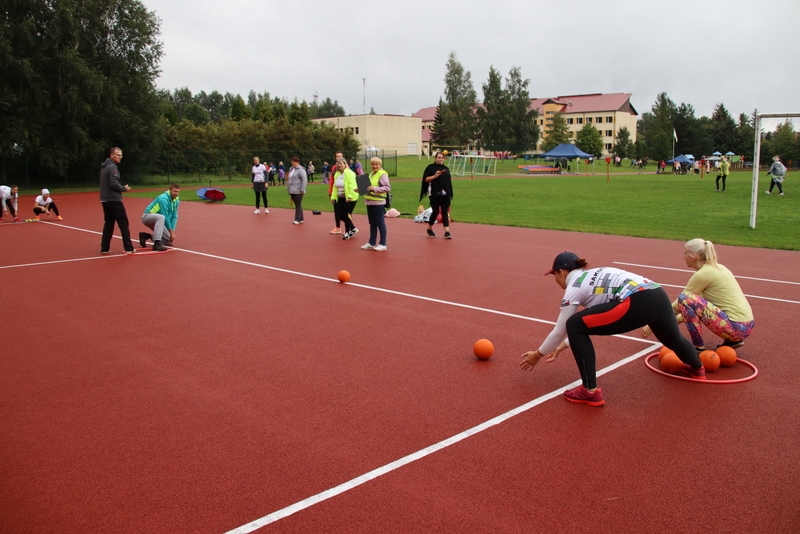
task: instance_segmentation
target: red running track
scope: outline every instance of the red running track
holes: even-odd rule
[[[636,336],[597,339],[598,368],[606,368],[640,353],[599,378],[608,402],[603,409],[567,403],[558,393],[579,378],[570,353],[527,374],[517,368],[521,352],[538,346],[557,316],[561,290],[544,274],[556,253],[573,249],[595,265],[618,265],[658,280],[674,297],[687,279],[680,242],[453,223],[453,241],[424,238],[424,226],[405,219],[389,220],[388,252],[360,251],[368,229],[365,218],[356,217],[361,232],[349,243],[329,234],[332,215],[307,216],[304,225],[292,226],[290,210],[271,208],[271,215],[254,215],[249,207],[183,202],[175,250],[164,254],[98,256],[102,213],[95,194],[59,195],[63,224],[0,224],[3,335],[0,356],[0,532],[245,532],[274,518],[258,532],[795,532],[800,521],[798,365],[789,348],[797,337],[800,294],[796,252],[719,247],[720,260],[742,278],[740,282],[754,309],[758,326],[739,354],[759,367],[759,377],[744,384],[710,387],[665,378],[645,368],[642,357],[653,349]],[[484,337],[493,341],[497,353],[481,363],[470,354],[473,341]],[[147,199],[126,199],[135,237]],[[341,268],[352,272],[351,285],[334,281]]]

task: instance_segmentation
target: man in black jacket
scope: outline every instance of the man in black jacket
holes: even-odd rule
[[[117,166],[123,157],[121,149],[117,147],[111,147],[109,156],[101,166],[100,177],[100,200],[103,207],[104,219],[104,224],[101,245],[101,254],[109,254],[111,241],[115,223],[119,226],[123,241],[123,246],[126,254],[134,254],[134,248],[131,241],[127,214],[122,199],[122,192],[131,191],[129,185],[122,185],[120,181],[120,174]]]

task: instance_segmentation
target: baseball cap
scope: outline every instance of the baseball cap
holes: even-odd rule
[[[562,269],[574,270],[578,268],[577,260],[580,258],[574,253],[566,251],[559,254],[554,260],[552,269],[546,272],[545,276],[552,274],[557,270]]]
[[[42,193],[42,195],[46,195],[50,194],[49,190],[47,189],[42,189],[41,195]]]

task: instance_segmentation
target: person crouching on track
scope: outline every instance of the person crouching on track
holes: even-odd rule
[[[56,216],[58,221],[62,221],[63,219],[60,215],[57,207],[51,196],[48,189],[42,189],[41,194],[35,198],[35,202],[33,211],[39,221],[39,217],[44,214],[51,215],[51,210]]]
[[[153,240],[153,251],[162,251],[167,250],[164,245],[171,245],[175,239],[175,231],[178,219],[178,215],[180,186],[176,183],[172,183],[169,190],[156,197],[146,208],[142,216],[142,223],[152,230],[153,234],[139,232],[139,241],[142,247],[146,247],[147,240]]]
[[[571,347],[583,384],[564,393],[568,401],[601,407],[605,403],[601,388],[597,388],[595,351],[590,336],[620,334],[647,325],[659,341],[675,352],[684,364],[681,372],[692,378],[705,380],[705,370],[697,353],[691,343],[681,335],[667,294],[659,285],[642,276],[615,268],[602,267],[590,269],[586,260],[571,252],[563,252],[556,257],[552,268],[545,275],[553,274],[557,283],[565,292],[561,302],[561,311],[555,326],[538,350],[524,352],[520,366],[524,370],[531,370],[542,357],[548,355],[547,361],[552,362],[567,346]],[[581,312],[579,306],[585,307]]]

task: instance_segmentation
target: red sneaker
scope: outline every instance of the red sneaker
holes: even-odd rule
[[[564,394],[567,400],[577,403],[581,403],[596,407],[603,406],[605,402],[603,397],[601,388],[597,388],[593,393],[589,391],[581,385],[573,389],[565,391]]]
[[[706,373],[704,367],[702,366],[698,369],[693,369],[689,364],[684,364],[680,371],[684,375],[694,379],[702,380],[706,380]]]

